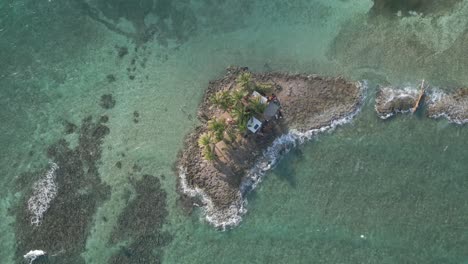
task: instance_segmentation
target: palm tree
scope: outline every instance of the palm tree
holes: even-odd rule
[[[201,134],[198,140],[198,144],[199,146],[202,150],[202,154],[205,160],[210,161],[214,160],[216,157],[215,150],[214,152],[215,144],[215,140],[213,134],[209,132],[204,132],[206,133]]]
[[[215,155],[214,148],[210,146],[212,145],[206,145],[208,146],[204,147],[202,152],[204,159],[208,161],[213,161],[216,157],[216,153]]]
[[[201,134],[198,140],[198,144],[200,148],[204,148],[212,143],[212,138],[210,134],[208,133],[204,133],[202,134]]]
[[[260,98],[258,97],[256,97],[249,100],[249,108],[256,114],[263,114],[263,113],[265,110],[267,105],[261,102]]]
[[[244,90],[248,91],[249,93],[252,92],[253,88],[254,88],[254,84],[251,79],[252,79],[252,76],[250,72],[243,72],[237,77],[236,81],[239,87]]]
[[[242,99],[249,94],[248,93],[248,92],[244,90],[239,89],[235,89],[237,90],[232,91],[230,96],[233,103],[233,107],[234,106],[238,104],[241,103]]]
[[[272,91],[273,87],[273,85],[269,83],[256,83],[255,86],[255,90],[256,90],[261,93],[266,94]]]
[[[228,136],[224,138],[224,142],[229,146],[236,140],[236,136],[235,132],[231,126],[228,126],[226,129],[225,134]]]
[[[229,92],[227,91],[219,91],[212,96],[210,97],[210,101],[215,105],[219,107],[225,111],[229,109],[232,105],[232,100]]]
[[[247,129],[247,125],[248,121],[252,116],[252,112],[247,110],[244,105],[241,104],[232,109],[232,110],[231,114],[236,122],[237,128],[238,131],[242,133],[243,132]]]
[[[209,121],[208,122],[208,128],[214,135],[217,142],[221,141],[224,137],[224,131],[226,130],[226,126],[225,119],[222,119],[214,118]]]

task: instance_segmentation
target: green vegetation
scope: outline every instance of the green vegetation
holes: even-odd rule
[[[211,103],[212,103],[225,111],[232,107],[233,99],[231,94],[227,91],[220,91],[218,92],[210,98]]]
[[[255,87],[255,89],[257,92],[265,94],[270,93],[273,91],[273,85],[268,83],[257,83]]]
[[[208,161],[213,161],[216,157],[216,155],[214,151],[214,147],[210,146],[212,145],[207,145],[202,151],[204,159]]]
[[[252,80],[252,76],[250,72],[243,72],[237,77],[236,82],[239,88],[246,91],[250,93],[254,91],[255,87],[255,83]]]
[[[215,156],[214,146],[215,142],[212,134],[208,132],[209,133],[204,133],[199,137],[198,142],[199,147],[202,149],[202,153],[205,160],[211,161],[215,159],[216,155]]]
[[[267,105],[262,103],[260,98],[254,98],[248,96],[256,91],[262,94],[266,94],[271,92],[273,88],[272,84],[264,83],[257,83],[252,80],[252,74],[248,72],[242,72],[236,79],[237,88],[231,91],[220,91],[213,95],[209,98],[210,102],[215,106],[227,112],[233,118],[234,124],[227,124],[225,119],[214,118],[208,121],[208,132],[202,134],[199,139],[198,143],[205,159],[210,161],[215,159],[216,155],[214,149],[215,144],[222,140],[228,144],[233,142],[236,138],[236,134],[243,134],[247,129],[247,124],[250,118],[256,115],[261,115],[265,110]]]
[[[266,104],[262,103],[259,97],[255,97],[257,98],[251,98],[249,101],[248,109],[249,109],[256,114],[263,114],[267,106]]]
[[[221,141],[224,137],[224,133],[226,129],[226,121],[227,120],[223,119],[214,118],[208,121],[208,128],[210,132],[212,132],[217,142]]]

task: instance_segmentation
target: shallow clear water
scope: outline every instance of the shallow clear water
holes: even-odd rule
[[[129,20],[138,24],[144,14],[148,24],[162,17],[170,22],[159,24],[155,37],[135,48],[135,40],[91,18],[79,1],[21,1],[0,2],[0,145],[2,149],[0,153],[0,258],[2,263],[15,263],[15,249],[19,243],[15,234],[15,218],[21,208],[21,197],[31,189],[32,182],[18,181],[23,173],[39,171],[47,166],[47,147],[63,137],[74,147],[78,144],[77,135],[64,135],[64,119],[79,125],[86,116],[108,115],[110,133],[104,139],[101,158],[98,164],[99,176],[112,190],[91,217],[81,255],[85,263],[105,263],[126,245],[108,243],[120,215],[125,210],[129,193],[134,193],[131,182],[146,173],[158,177],[167,195],[168,214],[164,228],[172,237],[161,255],[163,263],[468,263],[467,211],[468,169],[467,127],[426,119],[423,114],[396,117],[387,121],[380,121],[373,111],[373,97],[378,84],[418,83],[422,78],[446,91],[467,84],[468,52],[466,27],[468,22],[468,1],[461,1],[454,6],[435,6],[422,16],[370,15],[372,1],[357,0],[309,1],[198,1],[155,1],[157,8],[147,15],[142,8],[147,1],[126,5],[124,1],[109,10],[104,8],[106,0],[86,2],[108,11],[106,20],[126,32],[132,32]],[[217,231],[203,221],[198,211],[190,215],[184,213],[177,201],[176,180],[172,167],[185,136],[196,124],[196,109],[209,80],[221,77],[228,65],[248,66],[255,71],[273,70],[338,75],[356,80],[369,79],[368,97],[362,112],[352,123],[320,136],[284,157],[278,167],[269,173],[256,191],[249,196],[248,212],[240,226],[226,232]],[[98,105],[102,94],[112,94],[116,101],[115,107],[106,110]],[[49,258],[50,263],[83,263],[76,259],[60,259],[60,252],[49,252],[58,256]],[[117,47],[128,47],[128,54],[119,59]],[[130,253],[129,263],[137,262],[138,253]],[[115,16],[127,17],[119,22],[112,20]],[[116,81],[108,81],[111,73]],[[147,248],[159,247],[148,243]],[[134,123],[136,110],[139,117]]]

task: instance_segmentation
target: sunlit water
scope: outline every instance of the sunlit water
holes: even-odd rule
[[[468,21],[468,1],[461,1],[457,6],[421,16],[369,16],[372,1],[269,1],[265,0],[217,3],[213,1],[162,3],[156,15],[163,16],[165,5],[188,7],[178,27],[170,28],[156,40],[151,40],[135,51],[132,41],[86,16],[73,1],[8,1],[0,2],[0,144],[2,151],[0,155],[0,263],[14,263],[15,246],[14,221],[18,202],[22,194],[14,182],[21,173],[42,168],[49,162],[44,152],[48,145],[64,136],[73,146],[77,140],[71,135],[63,136],[63,119],[76,123],[88,115],[108,114],[110,133],[105,139],[99,171],[103,181],[112,188],[112,194],[95,213],[82,257],[89,263],[105,263],[120,247],[107,243],[119,214],[125,207],[134,164],[138,164],[144,173],[159,177],[167,193],[169,216],[164,227],[174,237],[163,253],[163,263],[468,263],[468,203],[466,199],[468,188],[468,128],[426,118],[422,112],[414,116],[400,116],[384,121],[378,119],[372,108],[377,84],[416,84],[423,78],[445,90],[468,84],[468,52],[466,28]],[[362,112],[352,123],[319,137],[288,154],[249,197],[248,212],[240,226],[227,232],[217,231],[203,221],[203,217],[197,210],[191,215],[185,214],[177,203],[176,180],[172,167],[185,135],[198,123],[195,119],[197,106],[209,81],[221,76],[228,65],[248,66],[255,71],[273,70],[338,75],[357,80],[369,79],[368,95]],[[116,99],[116,107],[106,110],[99,107],[100,95],[109,93]],[[116,46],[127,46],[129,54],[119,59]],[[133,122],[133,111],[139,112],[139,123]],[[108,83],[108,74],[113,74],[117,80]],[[129,72],[134,57],[136,69]],[[117,161],[123,162],[120,170],[115,165]],[[197,19],[187,21],[191,15]]]

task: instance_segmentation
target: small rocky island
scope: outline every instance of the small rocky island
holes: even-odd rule
[[[424,104],[426,115],[431,118],[436,118],[445,117],[450,122],[462,125],[468,122],[468,88],[457,89],[455,92],[448,94],[438,89],[431,89],[425,85],[424,80],[418,89],[410,87],[401,88],[385,87],[381,87],[377,92],[375,103],[375,109],[378,116],[382,119],[386,119],[398,113],[413,113]]]
[[[407,87],[401,89],[397,89],[390,87],[383,87],[378,90],[376,98],[375,109],[378,115],[382,119],[387,119],[394,115],[398,113],[407,113],[416,111],[417,108],[424,94],[425,93],[423,89],[419,90]]]
[[[439,91],[433,93],[429,96],[427,104],[427,115],[432,118],[436,118],[443,117],[447,118],[451,122],[456,123],[461,125],[467,123],[468,123],[468,88],[463,89],[459,89],[452,93],[448,94]]]
[[[180,154],[177,164],[180,175],[180,188],[184,194],[197,200],[195,204],[201,203],[208,221],[214,225],[223,229],[238,224],[244,211],[245,195],[257,184],[264,172],[273,166],[278,157],[299,141],[348,121],[360,110],[365,86],[358,82],[351,82],[341,78],[327,78],[314,75],[278,73],[252,73],[246,68],[228,68],[226,75],[220,79],[210,82],[199,108],[198,117],[201,123],[186,138],[184,147]]]

